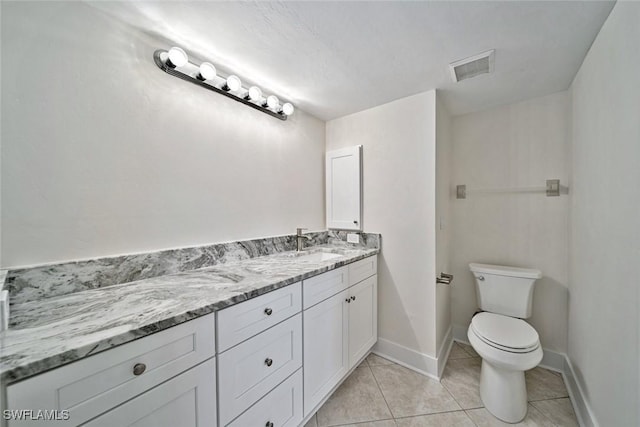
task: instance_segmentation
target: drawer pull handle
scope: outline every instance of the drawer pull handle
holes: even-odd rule
[[[268,357],[265,361],[265,363],[268,367],[272,366],[273,362],[273,360],[269,358]]]
[[[266,427],[274,427],[274,423],[270,421],[268,421],[265,426]]]
[[[356,300],[356,296],[351,296],[351,300],[354,301]]]
[[[143,363],[138,363],[134,365],[133,370],[133,374],[137,376],[138,376],[144,373],[146,369],[146,365]]]
[[[266,308],[264,311],[264,313],[268,316],[269,316],[272,314],[273,310],[270,308]]]

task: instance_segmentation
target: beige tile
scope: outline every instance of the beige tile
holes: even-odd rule
[[[579,425],[572,405],[569,398],[560,398],[562,399],[546,400],[531,402],[531,404],[556,425],[566,427],[576,427]]]
[[[459,344],[464,351],[469,354],[469,356],[478,358],[480,357],[476,351],[475,351],[471,345],[463,343],[459,343]]]
[[[568,397],[568,393],[563,381],[562,376],[558,373],[538,367],[537,367],[525,373],[526,384],[528,396],[528,400],[531,401]]]
[[[306,423],[304,427],[317,427],[317,423],[316,414],[314,414],[312,418]]]
[[[342,425],[339,427],[396,427],[397,425],[395,421],[391,419],[387,420],[368,422],[354,424]]]
[[[476,358],[467,358],[463,359],[448,360],[441,382],[451,394],[463,409],[478,408],[484,406],[481,400],[479,390],[479,385],[482,359]]]
[[[373,353],[370,353],[365,360],[366,360],[369,365],[369,366],[390,365],[394,365],[395,363],[389,360],[377,355]]]
[[[391,414],[379,389],[370,368],[366,364],[354,370],[354,371],[317,412],[317,423],[319,427],[388,419],[392,418]]]
[[[461,345],[456,342],[453,342],[453,343],[449,356],[448,360],[452,360],[471,357],[462,347]]]
[[[468,410],[466,412],[475,424],[479,427],[503,427],[512,426],[535,427],[553,427],[553,424],[535,408],[529,403],[527,414],[525,418],[522,422],[515,424],[506,423],[493,416],[486,408],[483,408]]]
[[[440,383],[425,376],[398,365],[388,365],[384,366],[372,366],[371,369],[389,406],[394,417],[402,417],[457,410],[461,409],[449,393]]]
[[[396,423],[398,427],[475,427],[475,425],[465,413],[464,411],[457,411],[453,412],[448,412],[444,413],[397,419]]]

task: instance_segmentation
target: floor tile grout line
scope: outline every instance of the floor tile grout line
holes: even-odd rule
[[[388,403],[385,395],[381,387],[371,366],[368,368],[370,368],[372,375],[377,386],[390,413],[394,421],[394,423],[396,418]]]
[[[414,418],[429,416],[433,415],[437,415],[449,413],[462,412],[466,415],[474,425],[476,425],[466,412],[466,410],[464,409],[460,409],[456,410],[450,410],[446,411],[429,413],[425,414],[421,414],[406,416],[394,418],[395,421],[400,420]],[[475,409],[481,409],[479,408],[472,408]]]
[[[446,390],[459,407],[464,411],[465,409],[458,401],[453,394],[448,388],[442,381],[442,377],[438,382],[440,383],[442,387]],[[443,378],[444,376],[444,371],[443,373]],[[446,372],[446,367],[445,370]]]
[[[549,397],[551,398],[537,399],[527,400],[528,403],[539,402],[541,401],[556,400],[569,398],[568,394],[567,396]]]
[[[344,424],[335,424],[328,426],[322,426],[325,427],[334,427],[351,426],[356,425],[354,426],[362,425],[368,423],[370,423],[382,421],[390,421],[390,420],[395,422],[395,418],[386,418],[384,419],[374,420],[372,421],[352,422]]]
[[[478,425],[468,413],[468,411],[473,410],[479,409],[483,409],[484,407],[482,408],[476,408],[465,410],[464,411],[467,416],[471,421],[474,425],[474,426],[478,427]]]

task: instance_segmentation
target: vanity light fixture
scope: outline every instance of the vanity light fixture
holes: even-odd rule
[[[262,97],[262,92],[260,88],[256,86],[253,86],[249,88],[248,93],[245,99],[255,101],[259,101]]]
[[[290,103],[284,103],[282,107],[282,113],[286,115],[287,116],[292,115],[294,111],[294,108],[292,104]]]
[[[188,57],[185,51],[178,47],[172,47],[168,52],[166,63],[170,68],[183,67],[188,61]]]
[[[204,62],[200,65],[199,70],[199,72],[197,76],[198,79],[202,81],[211,80],[215,78],[217,73],[215,66],[210,63],[206,62]]]
[[[240,78],[235,75],[229,75],[225,78],[219,75],[215,66],[207,61],[198,65],[191,63],[186,52],[177,46],[167,50],[155,50],[154,55],[154,61],[160,69],[171,75],[196,84],[202,87],[226,96],[251,107],[284,121],[294,112],[294,106],[288,102],[281,105],[277,96],[271,95],[264,97],[261,88],[252,85],[248,90],[243,88]]]
[[[273,110],[277,110],[280,104],[279,105],[279,100],[276,96],[272,95],[266,98],[266,102],[262,105],[272,109]]]
[[[224,90],[229,91],[237,91],[242,87],[241,82],[241,81],[238,77],[234,75],[229,75],[231,76],[227,77],[225,85],[223,87]]]

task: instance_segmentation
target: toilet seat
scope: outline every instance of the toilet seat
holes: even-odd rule
[[[469,329],[484,343],[496,349],[512,353],[531,353],[540,347],[539,336],[536,330],[523,320],[497,314],[486,312],[481,312],[474,316]]]

